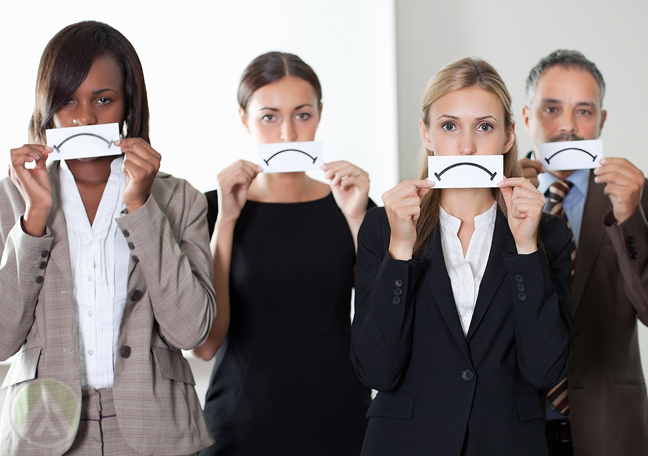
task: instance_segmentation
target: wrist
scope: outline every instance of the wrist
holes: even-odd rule
[[[22,227],[25,232],[26,233],[33,237],[42,237],[45,233],[46,222],[49,215],[50,209],[27,208],[22,218]]]
[[[528,241],[520,243],[516,242],[516,247],[518,255],[519,254],[530,254],[536,252],[538,249],[537,242],[533,241]]]
[[[405,244],[394,239],[390,237],[390,244],[388,250],[390,255],[393,259],[406,261],[411,259],[413,255],[413,245]]]

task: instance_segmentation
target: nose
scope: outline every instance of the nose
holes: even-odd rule
[[[288,119],[282,123],[281,130],[281,140],[284,142],[294,142],[297,138],[297,134],[294,127],[292,119]]]
[[[96,125],[97,119],[93,109],[88,103],[80,102],[77,106],[74,112],[73,123],[76,126]]]
[[[576,129],[576,122],[573,114],[569,112],[565,111],[560,119],[560,133],[574,133]]]
[[[466,132],[461,135],[459,143],[459,153],[462,155],[471,155],[476,153],[476,148],[474,139],[471,132]]]

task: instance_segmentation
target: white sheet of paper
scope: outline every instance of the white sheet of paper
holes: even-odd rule
[[[54,149],[49,155],[49,159],[53,160],[70,159],[116,155],[123,153],[119,147],[114,145],[114,142],[120,139],[118,123],[107,124],[51,129],[46,130],[47,145]]]
[[[304,142],[270,143],[258,145],[259,165],[263,168],[264,172],[270,173],[289,172],[295,172],[319,169],[324,163],[322,142],[318,141],[306,141]]]
[[[550,171],[585,169],[590,169],[600,167],[600,159],[603,158],[602,140],[596,139],[594,140],[589,140],[558,142],[542,143],[539,147],[539,161]]]
[[[433,188],[474,188],[497,187],[497,183],[503,179],[503,155],[471,155],[469,156],[432,156],[428,157],[428,173],[429,179],[437,182]]]

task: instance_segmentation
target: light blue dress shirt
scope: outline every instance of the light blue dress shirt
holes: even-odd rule
[[[589,181],[589,169],[575,170],[568,178],[564,179],[574,184],[570,191],[567,194],[563,201],[563,206],[567,218],[572,227],[572,231],[576,247],[579,245],[579,239],[582,223],[582,219]],[[541,193],[545,194],[551,185],[559,179],[547,172],[544,173],[539,174],[538,178],[540,183],[538,189]],[[548,212],[550,201],[548,197],[546,199],[545,212]]]

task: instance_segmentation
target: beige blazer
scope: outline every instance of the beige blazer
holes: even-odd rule
[[[605,226],[604,219],[611,217],[612,206],[608,197],[603,193],[604,185],[596,183],[590,173],[589,188],[585,204],[573,282],[573,320],[574,342],[571,368],[568,373],[570,413],[575,456],[648,455],[648,404],[645,382],[640,359],[637,331],[637,318],[648,325],[648,224],[645,214],[648,210],[648,190],[644,188],[642,203],[636,213],[619,226]],[[632,251],[636,251],[636,258],[632,258]]]
[[[190,368],[179,349],[191,349],[205,340],[215,315],[212,262],[209,250],[205,198],[185,181],[159,172],[149,198],[144,207],[116,219],[132,252],[129,268],[128,297],[121,324],[115,361],[113,393],[119,426],[127,442],[138,452],[151,455],[173,455],[194,453],[212,444],[213,440],[203,418]],[[60,201],[58,162],[49,167],[53,202],[45,236],[38,239],[25,234],[19,225],[25,202],[9,178],[0,181],[0,358],[4,360],[17,353],[2,387],[8,389],[0,421],[0,455],[59,456],[69,448],[77,432],[81,402],[81,388],[78,334],[75,325],[72,278],[66,224]]]

